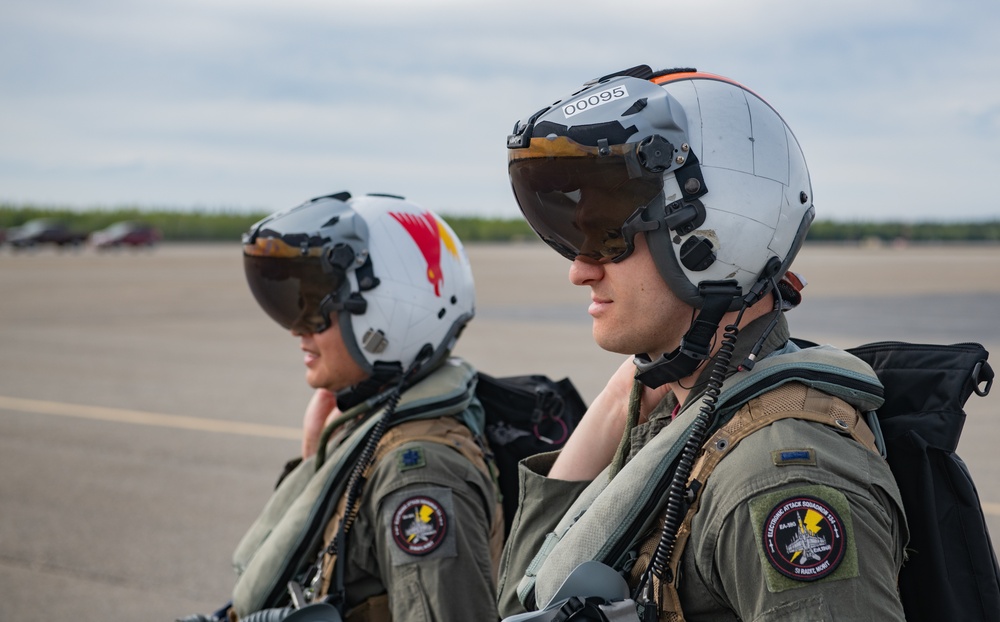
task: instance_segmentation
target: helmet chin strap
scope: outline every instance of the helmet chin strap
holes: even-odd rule
[[[702,362],[710,358],[712,343],[722,318],[728,311],[734,299],[742,295],[742,291],[736,281],[720,281],[699,283],[699,292],[705,302],[677,349],[661,356],[658,360],[652,361],[647,354],[636,354],[634,361],[638,371],[635,377],[648,388],[658,388],[664,384],[678,381],[691,375]]]
[[[403,369],[398,362],[390,363],[376,362],[373,366],[373,372],[371,376],[356,385],[337,391],[337,403],[340,410],[345,411],[384,390],[387,385],[399,381],[403,374]]]
[[[391,362],[376,361],[373,365],[373,371],[371,376],[356,385],[337,392],[337,402],[339,410],[344,411],[385,390],[388,385],[399,383],[400,390],[405,390],[433,370],[425,365],[431,358],[433,354],[433,347],[429,344],[425,344],[412,364],[405,371],[399,361]]]

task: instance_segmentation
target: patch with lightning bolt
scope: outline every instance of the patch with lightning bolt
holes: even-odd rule
[[[446,488],[430,488],[419,490],[405,490],[391,496],[384,505],[388,531],[397,548],[392,551],[393,566],[433,558],[453,556],[457,554],[452,531],[453,504],[452,491]]]
[[[807,583],[827,579],[835,580],[857,576],[857,556],[853,534],[849,504],[842,492],[828,487],[815,485],[783,490],[754,498],[750,503],[750,512],[755,531],[758,535],[758,548],[770,591],[778,592]]]

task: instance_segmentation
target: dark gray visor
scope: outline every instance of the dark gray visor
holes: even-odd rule
[[[335,306],[334,296],[344,283],[345,276],[342,270],[324,271],[319,257],[311,255],[303,256],[288,256],[282,253],[271,254],[263,252],[266,245],[246,244],[244,248],[244,267],[249,287],[257,302],[270,317],[284,328],[301,333],[319,333],[330,326],[330,312]]]
[[[653,201],[663,190],[663,173],[649,171],[638,163],[632,143],[601,148],[583,146],[563,136],[551,140],[547,138],[532,138],[529,147],[509,150],[509,175],[515,197],[525,218],[541,239],[565,257],[572,260],[581,257],[600,262],[622,260],[632,252],[632,238],[623,231],[624,224]]]

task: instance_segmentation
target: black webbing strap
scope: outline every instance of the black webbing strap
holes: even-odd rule
[[[636,355],[635,360],[638,371],[636,378],[649,388],[657,388],[669,382],[674,382],[692,374],[702,362],[710,357],[712,344],[722,318],[728,310],[734,298],[741,295],[741,290],[735,281],[730,281],[699,286],[705,302],[690,328],[682,339],[679,347],[670,353],[662,355],[657,361],[651,361],[646,354]]]

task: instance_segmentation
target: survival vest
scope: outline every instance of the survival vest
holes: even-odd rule
[[[361,477],[367,481],[378,463],[402,445],[412,442],[431,442],[446,445],[459,452],[481,472],[490,477],[494,475],[483,448],[466,425],[454,417],[445,416],[428,419],[424,418],[411,420],[391,426],[379,441],[374,457],[368,464]],[[347,622],[389,619],[388,599],[385,594],[380,594],[361,603],[344,615]],[[504,541],[502,508],[498,500],[491,523],[490,552],[495,577],[496,571]],[[334,578],[338,553],[328,553],[323,556],[321,579],[317,598],[327,596],[335,585]],[[324,541],[329,543],[336,536],[340,523],[347,511],[347,495],[342,495],[336,505],[336,510],[325,528]],[[360,503],[356,503],[353,511],[356,515]]]
[[[317,455],[304,460],[283,479],[233,553],[233,564],[238,576],[233,592],[232,609],[241,618],[258,610],[285,605],[289,581],[300,579],[314,563],[321,546],[325,528],[336,509],[336,501],[344,496],[349,474],[357,461],[366,441],[382,414],[382,408],[374,408],[363,421],[324,458],[321,466],[317,469]],[[475,434],[483,434],[483,417],[478,402],[474,401],[475,370],[466,363],[454,359],[403,393],[392,421],[394,426],[409,421],[448,417],[458,418]]]
[[[842,434],[848,435],[874,453],[882,454],[881,442],[865,422],[856,409],[846,402],[805,384],[790,382],[750,400],[733,415],[731,419],[707,439],[688,479],[688,487],[699,492],[719,462],[728,455],[748,436],[779,420],[790,418],[811,421],[829,426]],[[677,622],[684,621],[682,604],[679,595],[679,569],[684,548],[691,533],[691,524],[699,508],[700,495],[696,493],[677,532],[676,542],[668,562],[665,582],[653,574],[653,589],[658,594],[659,618]],[[652,559],[660,534],[656,533],[639,547],[637,561],[631,573],[632,580],[637,581]]]
[[[630,552],[636,549],[640,539],[663,513],[674,464],[691,434],[703,400],[693,400],[609,481],[605,470],[579,496],[541,546],[517,588],[518,599],[528,608],[548,602],[563,580],[581,562],[594,560],[620,570],[628,561]],[[863,412],[871,411],[882,404],[882,388],[869,366],[842,351],[828,346],[801,350],[792,343],[755,364],[753,370],[733,375],[724,382],[716,403],[715,423],[707,434],[713,434],[751,399],[792,381],[807,384],[846,401]]]
[[[505,501],[506,525],[510,524],[517,500],[516,461],[531,454],[561,447],[582,416],[586,406],[569,380],[554,381],[543,375],[493,377],[477,371],[459,359],[452,360],[404,392],[370,467],[390,449],[411,440],[430,440],[452,445],[480,469],[490,468]],[[324,450],[294,467],[283,478],[262,511],[238,545],[233,555],[233,564],[238,576],[230,606],[239,618],[259,610],[283,605],[287,600],[287,582],[300,579],[314,563],[326,536],[323,532],[337,513],[344,514],[347,480],[383,410],[369,407],[364,419],[326,455]],[[324,570],[324,588],[330,583],[330,558]],[[496,533],[493,538],[499,546],[503,534]],[[474,441],[487,436],[488,444]]]
[[[874,451],[888,446],[890,467],[899,484],[913,535],[909,546],[924,554],[923,564],[906,564],[900,579],[902,600],[908,619],[1000,619],[1000,575],[975,490],[967,471],[953,453],[964,416],[962,408],[972,391],[984,395],[994,375],[986,362],[987,352],[975,343],[950,346],[880,343],[851,350],[872,365],[825,345],[800,350],[794,343],[758,363],[752,372],[737,374],[726,381],[718,400],[716,420],[689,479],[689,490],[700,491],[715,465],[748,435],[778,419],[790,416],[832,425]],[[696,407],[688,407],[649,444],[658,446],[640,454],[610,483],[601,475],[587,488],[542,546],[518,587],[518,597],[524,604],[545,603],[577,564],[592,559],[622,570],[626,554],[640,553],[635,573],[645,570],[656,542],[644,549],[636,537],[647,532],[651,521],[662,514],[663,488],[670,478],[664,465],[672,465],[690,430]],[[680,527],[665,582],[653,581],[662,610],[660,619],[684,620],[676,590],[677,569],[698,502],[696,494]],[[950,571],[963,578],[963,585],[953,585],[944,575]],[[937,601],[933,611],[920,609],[928,599]],[[854,409],[865,413],[870,427],[858,418]],[[793,408],[769,407],[782,403]]]

